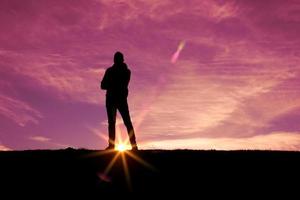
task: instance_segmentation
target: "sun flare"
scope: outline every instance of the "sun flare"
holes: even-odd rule
[[[128,145],[121,143],[122,144],[117,144],[115,148],[116,151],[123,152],[127,150],[130,150],[130,147]]]

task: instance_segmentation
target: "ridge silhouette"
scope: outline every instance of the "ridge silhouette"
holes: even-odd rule
[[[268,151],[219,151],[213,150],[209,151],[193,150],[141,150],[134,153],[155,167],[156,171],[150,170],[131,157],[127,157],[127,164],[130,175],[131,184],[133,191],[129,190],[122,164],[122,156],[118,157],[108,174],[110,182],[103,181],[98,175],[105,170],[117,153],[104,151],[77,149],[69,148],[65,150],[40,150],[0,152],[0,192],[4,200],[7,195],[11,199],[40,199],[45,196],[55,199],[59,197],[67,197],[66,199],[77,199],[82,196],[82,199],[100,199],[118,197],[122,199],[132,199],[133,195],[139,198],[148,197],[156,198],[165,195],[169,198],[173,196],[177,197],[182,195],[188,199],[210,199],[214,197],[222,197],[216,199],[241,199],[245,196],[255,199],[264,195],[269,198],[273,193],[277,198],[280,194],[286,199],[294,199],[287,196],[297,197],[299,193],[299,186],[297,182],[300,178],[300,152]],[[22,198],[13,198],[18,196]]]
[[[124,55],[120,52],[116,52],[114,55],[114,64],[107,69],[101,82],[101,89],[106,90],[106,106],[108,121],[108,127],[109,137],[108,146],[106,149],[115,149],[115,133],[116,115],[117,109],[121,115],[129,136],[129,140],[131,144],[133,150],[138,150],[137,146],[135,134],[133,126],[130,117],[127,99],[128,95],[128,87],[130,79],[131,72],[128,68],[126,63],[124,63]]]

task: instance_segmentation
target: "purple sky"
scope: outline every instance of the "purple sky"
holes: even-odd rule
[[[0,0],[0,150],[13,149],[54,149],[67,147],[101,149],[107,145],[103,137],[107,135],[106,113],[104,102],[105,92],[100,90],[99,84],[106,68],[112,65],[114,51],[118,50],[124,53],[126,62],[132,71],[132,78],[130,84],[129,105],[140,148],[159,148],[168,149],[181,148],[204,149],[263,149],[300,150],[300,2],[296,0],[268,0],[234,1],[210,0],[204,1],[190,0],[5,0]],[[126,134],[122,121],[118,119],[118,127],[124,138]]]

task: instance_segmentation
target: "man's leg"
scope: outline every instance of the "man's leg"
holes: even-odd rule
[[[129,137],[130,142],[133,149],[137,149],[136,139],[134,129],[131,120],[128,107],[127,99],[124,99],[119,103],[118,108],[121,115],[124,123],[127,129],[127,130]]]
[[[115,132],[116,114],[116,106],[114,101],[108,98],[106,100],[106,105],[108,121],[108,125],[109,139],[109,147],[107,148],[111,148],[113,149],[115,145]]]

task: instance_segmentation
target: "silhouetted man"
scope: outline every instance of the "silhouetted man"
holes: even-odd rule
[[[128,133],[130,142],[133,150],[137,150],[137,147],[135,135],[132,123],[130,118],[127,100],[128,92],[128,86],[130,79],[131,72],[128,68],[124,60],[123,54],[120,52],[116,52],[114,56],[114,65],[108,68],[105,73],[102,81],[101,82],[101,89],[106,90],[106,105],[108,120],[109,142],[109,146],[105,149],[114,149],[115,143],[115,133],[116,113],[118,109],[122,117]]]

